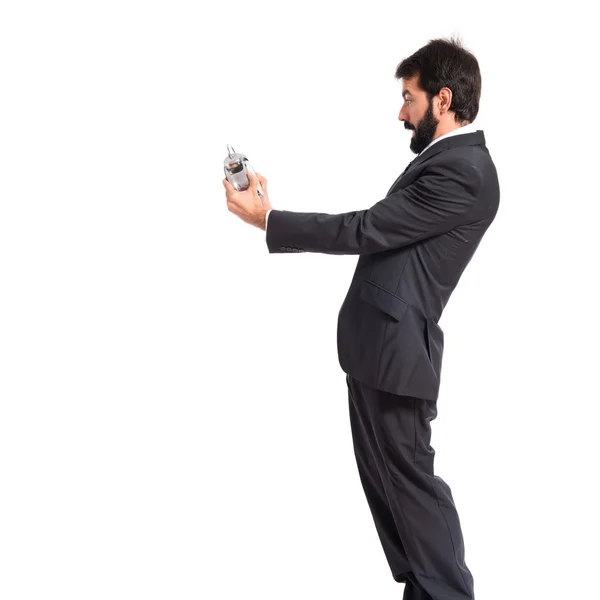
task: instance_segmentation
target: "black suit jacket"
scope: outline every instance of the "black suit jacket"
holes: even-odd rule
[[[444,336],[438,322],[452,292],[498,210],[500,193],[497,172],[486,145],[483,130],[455,135],[436,142],[415,158],[390,188],[385,198],[368,209],[340,214],[310,213],[274,210],[269,215],[266,238],[269,253],[310,252],[359,255],[354,275],[338,316],[337,341],[339,363],[344,372],[372,387],[392,393],[436,400],[439,392]]]

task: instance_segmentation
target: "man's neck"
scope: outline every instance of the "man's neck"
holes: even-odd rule
[[[461,128],[469,124],[469,121],[464,121],[460,124],[453,122],[442,125],[441,122],[436,130],[436,133],[433,139],[436,139],[451,132]]]

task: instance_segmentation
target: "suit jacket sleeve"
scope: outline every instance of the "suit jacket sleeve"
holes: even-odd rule
[[[269,217],[266,241],[270,253],[286,252],[291,250],[332,254],[369,254],[399,248],[449,231],[455,227],[472,219],[481,187],[481,176],[477,168],[464,158],[455,156],[450,160],[440,161],[427,167],[413,183],[391,194],[368,209],[339,214],[299,212],[272,210]]]

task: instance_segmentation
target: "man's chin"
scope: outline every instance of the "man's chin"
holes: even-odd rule
[[[415,136],[411,138],[410,144],[410,148],[412,152],[416,154],[420,154],[427,146],[430,142],[427,141],[422,138],[418,138]]]

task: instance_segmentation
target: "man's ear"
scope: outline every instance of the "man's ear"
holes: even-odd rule
[[[451,106],[452,98],[452,92],[450,88],[445,87],[440,90],[438,97],[438,111],[440,115],[445,113],[449,111]]]

